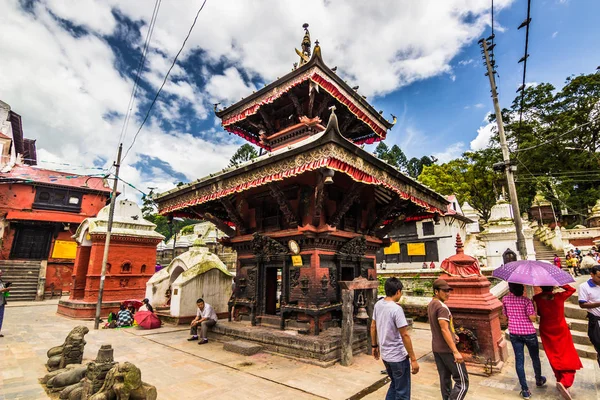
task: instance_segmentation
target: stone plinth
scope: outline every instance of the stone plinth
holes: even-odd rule
[[[480,365],[490,363],[498,369],[502,368],[507,356],[507,345],[502,335],[499,318],[502,306],[501,302],[490,291],[490,283],[487,278],[482,275],[476,259],[464,254],[461,238],[457,234],[457,254],[443,261],[441,267],[445,273],[440,276],[454,289],[446,304],[451,310],[454,320],[454,326],[460,338],[465,357],[468,362]]]
[[[258,345],[259,344],[238,340],[233,341],[224,343],[223,348],[224,350],[232,352],[243,355],[248,356],[256,354],[262,350],[262,346]]]

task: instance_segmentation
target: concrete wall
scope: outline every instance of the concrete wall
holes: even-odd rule
[[[212,269],[207,272],[200,275],[197,275],[187,281],[184,273],[172,285],[173,290],[171,301],[171,315],[181,317],[195,315],[197,310],[196,301],[199,297],[212,306],[216,313],[225,313],[229,310],[227,303],[231,295],[232,278],[226,275],[218,269]]]

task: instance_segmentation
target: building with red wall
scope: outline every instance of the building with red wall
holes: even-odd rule
[[[144,299],[147,282],[155,272],[156,254],[156,245],[165,238],[155,230],[156,225],[144,219],[138,204],[124,200],[116,202],[103,294],[102,315],[106,315],[111,311],[117,311],[121,302],[130,299]],[[77,242],[77,251],[73,273],[73,289],[68,300],[59,302],[58,313],[75,318],[90,319],[95,317],[108,222],[109,206],[105,206],[96,217],[86,219],[79,227],[74,237]]]
[[[22,117],[13,111],[9,105],[0,100],[0,265],[7,279],[13,281],[14,289],[11,293],[14,299],[27,300],[43,297],[45,291],[59,292],[70,291],[72,273],[77,243],[71,238],[84,219],[94,216],[105,206],[110,195],[110,189],[103,177],[93,177],[35,167],[38,161],[35,140],[24,138]]]
[[[105,181],[99,177],[91,177],[37,168],[29,165],[13,165],[8,172],[0,173],[0,256],[0,260],[47,260],[45,277],[41,273],[40,280],[45,279],[44,287],[45,291],[56,290],[67,292],[71,291],[71,277],[75,258],[76,242],[72,237],[79,225],[86,218],[95,216],[105,205],[110,195],[110,189]]]

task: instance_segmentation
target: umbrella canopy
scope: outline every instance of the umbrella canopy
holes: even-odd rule
[[[121,303],[125,305],[125,307],[128,307],[133,306],[136,310],[140,308],[141,307],[143,303],[141,301],[133,299],[129,299],[131,300],[126,300]]]
[[[149,311],[140,311],[135,314],[135,320],[139,326],[145,329],[150,329],[159,328],[161,325],[161,321],[156,315]]]
[[[517,283],[534,286],[562,286],[575,281],[573,277],[568,273],[552,264],[543,261],[523,260],[518,260],[501,266],[494,270],[492,276],[506,281],[512,283]]]

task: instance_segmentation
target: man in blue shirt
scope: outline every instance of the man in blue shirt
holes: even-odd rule
[[[377,361],[381,355],[388,374],[391,379],[391,383],[386,396],[386,400],[409,400],[411,391],[411,380],[409,370],[414,374],[418,373],[419,367],[408,331],[408,324],[401,306],[396,303],[401,299],[403,284],[396,278],[388,278],[385,283],[385,289],[386,297],[375,304],[371,326],[372,354]]]

